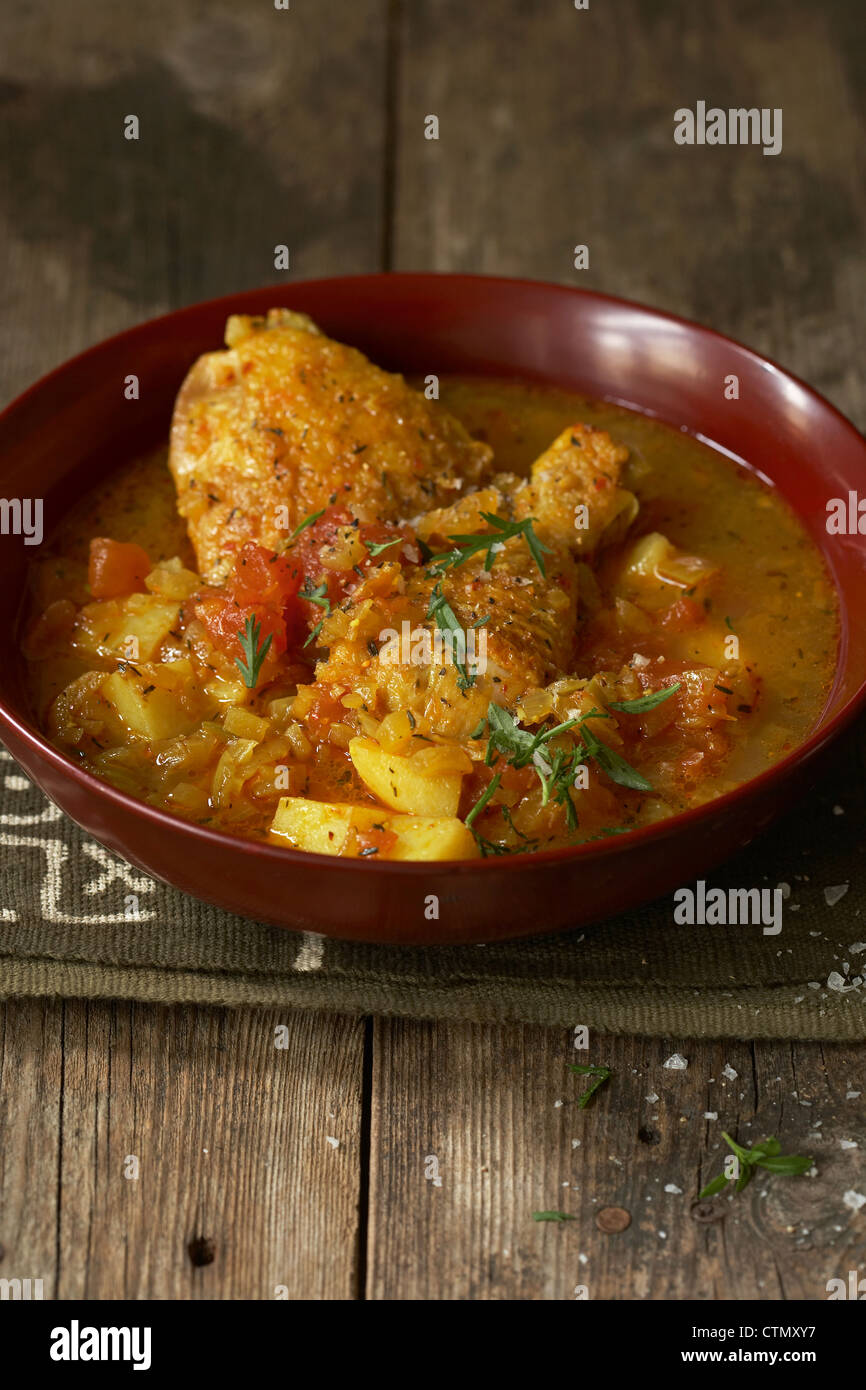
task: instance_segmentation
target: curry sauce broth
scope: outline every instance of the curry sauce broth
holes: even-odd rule
[[[737,633],[744,658],[752,664],[760,683],[760,698],[752,715],[736,732],[732,752],[714,792],[756,775],[802,742],[818,720],[828,697],[836,666],[839,631],[838,603],[822,557],[786,500],[754,474],[681,431],[620,406],[596,402],[545,387],[470,379],[442,383],[441,401],[477,436],[490,443],[500,467],[524,473],[560,431],[577,419],[606,430],[630,449],[629,485],[640,499],[641,509],[628,540],[656,529],[684,550],[717,560],[722,572],[711,601],[729,631]],[[581,674],[591,674],[581,649]]]
[[[596,605],[603,609],[602,619],[581,627],[575,675],[589,678],[606,663],[628,662],[636,645],[633,634],[610,625],[621,553],[650,532],[661,532],[681,551],[709,559],[718,571],[700,593],[708,623],[736,635],[755,690],[755,700],[743,701],[726,729],[727,754],[708,776],[682,796],[668,788],[664,815],[704,801],[759,773],[802,741],[819,718],[833,679],[838,642],[838,605],[821,556],[785,500],[753,474],[681,432],[622,407],[594,402],[549,388],[478,378],[442,380],[440,401],[473,435],[493,447],[497,469],[523,475],[562,430],[578,421],[604,429],[629,448],[628,485],[640,500],[640,511],[625,542],[610,549],[596,568]],[[35,617],[57,598],[87,604],[87,546],[94,535],[139,543],[154,562],[177,555],[192,570],[196,568],[163,451],[119,469],[112,479],[81,499],[33,565],[30,612]],[[56,658],[29,663],[31,701],[42,726],[52,700],[82,670],[80,661]],[[648,657],[693,659],[695,665],[707,664],[699,638],[658,628],[645,637]],[[258,839],[267,834],[270,811],[255,810],[242,817],[198,816],[194,817]],[[638,825],[663,813],[628,793],[622,798],[622,826]],[[361,800],[349,787],[344,797],[323,794],[335,774],[331,765],[307,782],[304,792],[320,799]],[[666,752],[675,761],[679,751],[673,744]]]

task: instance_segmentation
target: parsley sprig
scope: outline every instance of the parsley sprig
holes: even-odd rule
[[[773,1137],[768,1138],[748,1149],[743,1148],[724,1131],[722,1136],[739,1161],[739,1175],[735,1178],[729,1178],[723,1173],[707,1184],[699,1194],[699,1199],[709,1198],[726,1189],[729,1183],[733,1183],[736,1192],[741,1192],[753,1178],[755,1167],[781,1175],[802,1175],[813,1167],[813,1158],[799,1155],[782,1155],[779,1141]]]
[[[247,688],[252,689],[256,687],[261,669],[272,643],[272,634],[268,634],[260,643],[261,623],[252,613],[246,620],[243,632],[238,631],[238,640],[243,652],[243,658],[235,658],[235,662],[239,669]]]
[[[481,512],[481,518],[493,529],[483,533],[449,534],[448,539],[454,543],[452,549],[431,556],[429,562],[430,573],[440,575],[449,568],[463,564],[471,556],[483,552],[485,556],[483,569],[489,572],[492,568],[497,555],[504,547],[504,542],[509,539],[523,536],[542,577],[546,577],[543,554],[553,552],[540,541],[533,528],[534,518],[530,517],[517,522],[512,522],[493,513]]]

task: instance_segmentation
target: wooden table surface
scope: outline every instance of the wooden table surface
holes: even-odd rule
[[[687,0],[595,0],[582,12],[567,0],[292,0],[289,11],[255,0],[81,0],[73,7],[38,0],[4,9],[0,29],[0,232],[3,254],[0,390],[6,399],[86,344],[178,305],[276,280],[274,245],[289,246],[292,266],[274,300],[289,302],[296,278],[389,268],[496,272],[598,288],[705,321],[787,364],[863,426],[866,37],[859,0],[739,0],[697,8]],[[571,1299],[580,1285],[595,1299],[825,1298],[825,1280],[864,1266],[864,1217],[847,1221],[837,1193],[814,1181],[756,1183],[716,1221],[693,1199],[719,1161],[717,1130],[703,1115],[725,1106],[724,1125],[781,1134],[790,1150],[812,1152],[816,1120],[829,1147],[853,1136],[849,1089],[862,1086],[866,1049],[813,1044],[594,1039],[593,1055],[617,1069],[618,1083],[582,1112],[561,1080],[572,1039],[559,1031],[239,1010],[23,1000],[0,1006],[0,1276],[41,1276],[50,1297],[290,1299]],[[783,109],[784,152],[771,158],[754,148],[679,148],[672,140],[674,109],[697,102]],[[651,1106],[663,1059],[678,1050],[690,1060],[683,1082]],[[603,1234],[595,1220],[603,1206],[625,1207],[633,1218],[625,1233]],[[565,1207],[579,1218],[566,1226],[533,1223],[532,1210]],[[725,1065],[739,1072],[739,1090],[719,1091]],[[590,269],[573,269],[573,246],[589,246]],[[126,1155],[139,1156],[140,1180],[123,1178]],[[122,138],[128,114],[141,122],[138,142]],[[426,116],[439,116],[439,141],[424,139]],[[288,1025],[287,1049],[273,1049],[276,1025]],[[424,1176],[436,1156],[442,1185]]]

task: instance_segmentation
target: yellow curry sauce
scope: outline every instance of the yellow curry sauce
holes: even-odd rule
[[[471,487],[432,523],[406,513],[376,528],[333,511],[343,498],[325,499],[337,521],[310,520],[284,550],[304,568],[303,604],[280,652],[275,641],[252,688],[242,679],[240,635],[226,632],[220,589],[200,578],[164,452],[125,467],[77,506],[36,560],[25,643],[33,708],[39,724],[65,753],[111,783],[179,816],[244,836],[330,853],[377,858],[455,858],[526,852],[622,832],[709,800],[765,769],[804,739],[820,715],[834,674],[838,635],[837,603],[820,555],[786,503],[755,476],[681,432],[627,410],[540,387],[478,378],[442,381],[440,405],[493,450],[486,504],[473,512]],[[484,536],[516,490],[499,475],[527,478],[532,465],[577,423],[606,432],[629,452],[619,478],[619,520],[604,519],[607,543],[559,559],[552,530],[537,522],[538,540],[548,539],[545,595],[525,529],[428,579],[423,602],[411,596],[454,535]],[[453,661],[434,651],[438,672],[418,674],[405,650],[403,668],[383,666],[384,632],[440,628],[443,615],[456,614],[467,633],[490,632],[491,675],[463,680]],[[88,547],[94,536],[135,543],[146,551],[154,572],[130,594],[94,601],[88,586]],[[510,618],[502,619],[501,605],[514,604],[515,652],[538,640],[544,659],[523,669],[519,687],[508,687]],[[348,545],[356,578],[339,590],[327,589],[329,556]],[[509,525],[538,510],[539,495],[513,504]],[[488,714],[491,702],[507,712],[497,738]],[[570,665],[556,645],[574,649]],[[571,434],[576,449],[592,440]]]

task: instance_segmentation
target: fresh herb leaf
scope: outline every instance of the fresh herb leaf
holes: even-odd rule
[[[498,772],[494,776],[466,817],[465,824],[471,828],[473,821],[489,802],[500,784],[501,776]]]
[[[243,652],[243,658],[235,658],[235,662],[239,669],[247,688],[252,689],[256,687],[261,669],[272,643],[272,634],[268,634],[260,644],[261,623],[252,613],[246,620],[243,633],[238,632],[238,640]]]
[[[428,620],[433,619],[441,632],[452,635],[463,634],[463,630],[453,610],[441,591],[441,582],[437,582],[431,593],[427,615]],[[462,691],[470,688],[475,682],[475,675],[468,672],[465,663],[454,658],[454,664],[458,672],[458,686]]]
[[[698,1195],[701,1200],[716,1195],[725,1190],[730,1182],[734,1182],[736,1192],[743,1191],[753,1176],[755,1168],[761,1168],[768,1172],[788,1176],[805,1174],[813,1167],[813,1159],[804,1155],[781,1155],[779,1141],[772,1136],[746,1150],[724,1131],[722,1136],[739,1161],[739,1172],[736,1180],[729,1178],[723,1173],[706,1185]]]
[[[608,708],[628,713],[642,713],[655,707],[680,690],[682,682],[677,682],[672,685],[634,700],[618,702],[610,702]]]
[[[604,1065],[574,1064],[569,1063],[569,1070],[580,1075],[588,1075],[595,1078],[591,1084],[578,1100],[578,1108],[586,1108],[595,1092],[609,1080],[612,1074],[612,1069]]]
[[[299,597],[324,609],[324,616],[314,627],[303,644],[304,648],[310,645],[320,634],[326,617],[330,615],[331,605],[326,580],[314,588],[309,575],[299,593]]]
[[[363,543],[367,549],[370,556],[374,558],[398,544],[402,541],[403,537],[398,537],[390,541],[381,543],[365,541]]]
[[[290,535],[290,541],[295,539],[300,535],[303,530],[312,525],[324,514],[325,508],[322,509],[305,517]]]
[[[581,721],[580,736],[583,741],[588,756],[592,757],[614,783],[636,790],[653,791],[652,784],[623,758],[600,740]]]
[[[532,1213],[533,1220],[537,1222],[553,1222],[562,1223],[578,1219],[573,1215],[561,1211],[552,1210],[548,1211],[537,1211]]]
[[[533,558],[542,576],[546,577],[543,554],[553,552],[540,541],[533,528],[534,518],[530,517],[518,522],[512,522],[493,513],[482,512],[481,517],[492,528],[489,532],[448,535],[448,539],[454,542],[454,549],[430,556],[430,573],[441,574],[450,567],[458,566],[475,554],[484,553],[484,570],[490,571],[506,540],[520,536],[524,537]]]
[[[542,729],[534,735],[520,727],[519,723],[504,709],[491,702],[488,707],[487,719],[490,732],[490,742],[517,768],[525,766],[533,760],[533,755],[554,737],[580,723],[576,717],[549,729]]]

